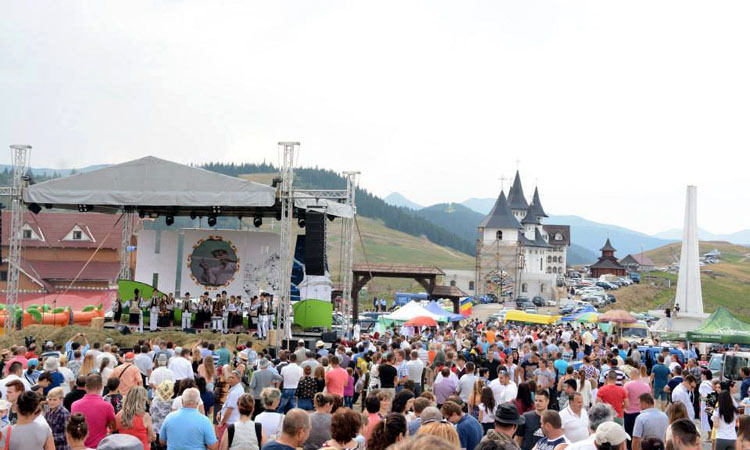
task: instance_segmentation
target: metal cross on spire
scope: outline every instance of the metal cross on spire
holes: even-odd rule
[[[520,161],[521,163],[520,159],[517,158],[515,161],[516,165],[517,171],[520,170]]]
[[[503,175],[502,175],[498,178],[501,182],[501,191],[505,190],[504,189],[504,182],[509,179]]]

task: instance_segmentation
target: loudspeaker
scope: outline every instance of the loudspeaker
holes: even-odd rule
[[[117,331],[122,335],[127,335],[131,334],[130,328],[128,326],[124,325],[118,325],[116,328]]]
[[[187,328],[183,330],[183,331],[188,334],[196,334],[197,332],[195,328]]]
[[[337,335],[335,331],[330,331],[332,332],[323,332],[321,336],[321,340],[326,343],[333,343],[337,342]]]
[[[307,275],[325,275],[326,267],[326,228],[325,215],[319,212],[309,211],[306,213],[305,254],[305,271]]]

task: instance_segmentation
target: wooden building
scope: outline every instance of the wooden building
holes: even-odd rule
[[[602,275],[611,274],[617,276],[626,276],[626,269],[617,259],[614,254],[617,250],[613,247],[608,238],[604,246],[600,249],[601,255],[596,263],[590,266],[590,270],[592,278],[598,278]]]

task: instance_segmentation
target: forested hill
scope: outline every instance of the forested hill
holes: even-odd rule
[[[358,188],[356,192],[356,201],[358,214],[365,217],[382,220],[387,227],[415,236],[424,236],[433,243],[454,249],[470,255],[475,255],[475,244],[421,217],[417,217],[410,211],[404,208],[389,205],[382,199],[370,193],[364,189]],[[346,189],[346,179],[334,171],[316,168],[297,168],[295,172],[295,186],[313,189]],[[209,163],[199,166],[204,169],[236,177],[245,174],[278,172],[277,168],[267,163],[257,164],[241,164]]]

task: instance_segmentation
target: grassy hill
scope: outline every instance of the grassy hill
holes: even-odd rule
[[[701,281],[705,312],[712,312],[720,306],[725,306],[744,320],[750,321],[750,311],[747,307],[750,297],[750,248],[719,241],[709,241],[699,243],[701,255],[716,248],[722,253],[720,263],[707,265],[702,268]],[[615,292],[618,299],[618,306],[626,309],[641,310],[661,308],[668,304],[674,297],[677,283],[677,273],[652,272],[641,284],[621,289]],[[679,260],[680,250],[680,243],[674,243],[645,252],[658,266],[666,266],[672,264],[675,259]]]

